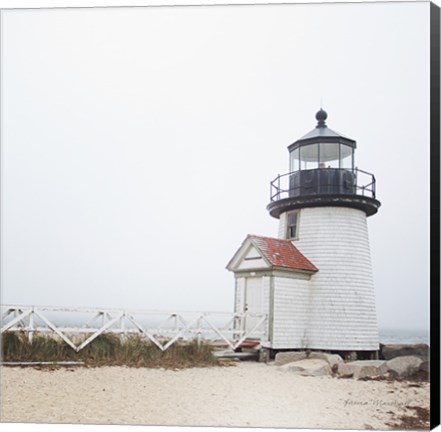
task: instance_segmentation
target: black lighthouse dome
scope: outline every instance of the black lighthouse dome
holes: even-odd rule
[[[318,206],[342,206],[359,208],[365,211],[368,216],[375,214],[381,204],[376,198],[375,185],[375,177],[371,174],[361,170],[355,167],[354,155],[356,147],[356,141],[330,129],[326,124],[328,113],[321,108],[316,114],[317,125],[314,129],[288,146],[290,157],[290,168],[289,173],[277,177],[271,184],[271,202],[267,207],[271,215],[278,218],[282,212],[296,208]]]
[[[321,107],[320,109],[316,114],[316,119],[317,119],[319,123],[317,127],[322,126],[324,126],[327,118],[327,113]]]

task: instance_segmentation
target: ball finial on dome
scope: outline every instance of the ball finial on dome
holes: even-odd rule
[[[316,118],[318,121],[318,126],[325,126],[325,121],[327,118],[327,114],[321,107],[320,109],[316,114]]]

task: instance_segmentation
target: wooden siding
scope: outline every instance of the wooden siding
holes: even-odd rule
[[[280,215],[279,222],[279,230],[278,237],[282,239],[287,239],[287,213],[283,213]]]
[[[230,267],[240,271],[236,276],[235,311],[240,313],[244,311],[245,282],[247,277],[259,277],[262,281],[262,312],[268,314],[268,326],[269,342],[263,345],[277,349],[287,349],[304,348],[330,350],[377,350],[379,346],[378,330],[375,307],[375,300],[366,216],[362,210],[340,207],[302,208],[299,220],[298,239],[293,242],[300,252],[318,268],[318,272],[312,275],[286,269],[282,270],[271,266],[255,270],[252,263],[249,269],[248,264],[261,260],[244,260],[243,257],[256,258],[258,251],[252,248],[246,249],[233,260]],[[286,216],[281,215],[279,232],[283,239],[286,234]],[[246,269],[240,266],[245,262]]]
[[[252,244],[248,250],[240,260],[236,270],[249,270],[256,269],[269,268],[268,263],[264,259],[259,251]]]
[[[318,267],[319,272],[312,276],[310,282],[310,299],[309,318],[304,348],[310,348],[336,350],[377,350],[379,342],[375,305],[375,299],[366,216],[362,210],[339,207],[302,208],[298,240],[294,241],[295,246]],[[287,320],[279,325],[278,330],[293,334],[292,339],[299,340],[299,322]],[[305,303],[303,291],[298,287],[299,291],[299,304],[297,310]],[[282,302],[275,307],[284,307]],[[287,288],[280,288],[286,293]],[[284,340],[290,337],[283,335]]]
[[[272,332],[272,341],[271,345],[273,349],[293,348],[305,348],[306,344],[308,316],[309,310],[310,281],[303,278],[274,277],[274,304]]]
[[[238,313],[242,313],[244,310],[244,295],[245,279],[244,277],[240,277],[235,279],[235,312]]]
[[[266,334],[270,339],[270,330],[271,310],[270,312],[271,302],[270,298],[271,292],[271,280],[272,276],[263,276],[262,285],[263,293],[263,297],[262,312],[267,314],[266,327]],[[268,341],[262,341],[264,346],[268,346]]]

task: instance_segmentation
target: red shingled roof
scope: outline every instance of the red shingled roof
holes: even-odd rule
[[[311,271],[315,272],[319,270],[293,245],[293,243],[289,240],[284,240],[275,238],[263,237],[255,235],[248,235],[251,240],[269,262],[273,266],[289,268],[299,270]]]

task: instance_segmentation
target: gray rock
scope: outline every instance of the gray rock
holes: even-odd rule
[[[422,366],[423,361],[420,357],[414,356],[399,356],[387,361],[387,366],[389,371],[395,376],[404,377],[408,377],[413,375],[420,370],[421,364]]]
[[[428,372],[429,374],[430,370],[429,361],[423,361],[420,367],[420,371]]]
[[[284,365],[279,368],[287,371],[294,373],[298,375],[307,376],[325,376],[331,374],[331,368],[326,360],[318,359],[304,359],[289,363]]]
[[[268,363],[270,359],[270,352],[268,349],[262,348],[259,351],[258,362]]]
[[[331,354],[320,352],[311,352],[308,358],[311,359],[320,359],[324,360],[328,363],[331,368],[338,367],[339,364],[343,364],[344,362],[342,358],[339,355],[335,354]]]
[[[387,362],[383,360],[361,360],[345,363],[340,363],[338,366],[338,374],[348,376],[352,375],[356,379],[360,379],[360,378],[380,376],[387,374],[388,370]]]
[[[302,352],[280,352],[276,354],[275,359],[275,365],[280,366],[300,360],[306,359],[306,354],[303,350]]]
[[[392,344],[388,345],[382,345],[381,350],[381,354],[384,359],[389,360],[397,357],[408,356],[419,356],[424,360],[428,360],[429,356],[429,346],[426,344]]]

